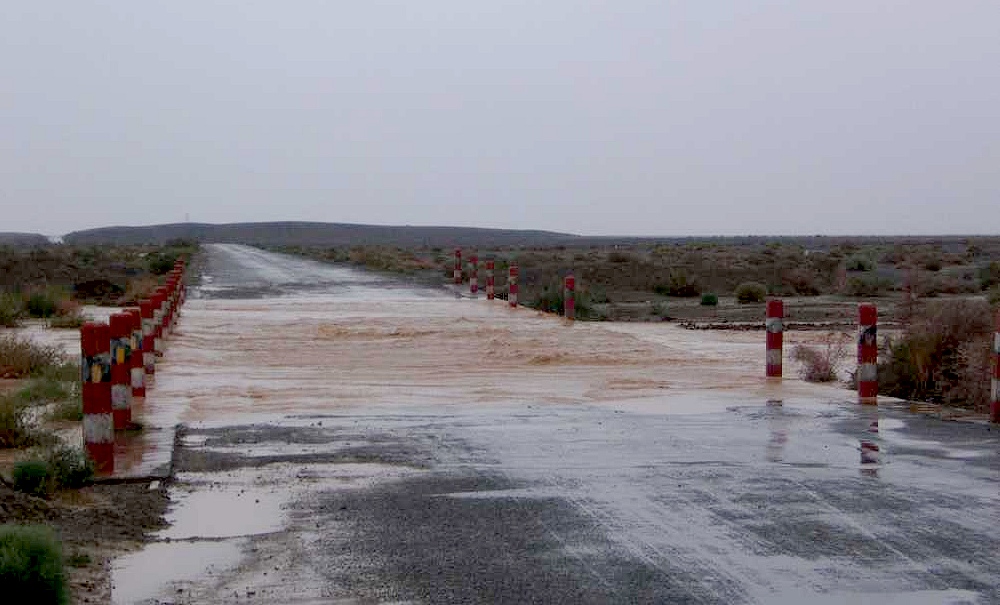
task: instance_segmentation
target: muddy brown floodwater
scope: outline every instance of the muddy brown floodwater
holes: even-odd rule
[[[168,526],[147,548],[115,561],[113,597],[116,603],[917,603],[984,603],[1000,601],[1000,469],[997,433],[983,423],[949,423],[910,414],[894,402],[861,409],[846,390],[793,380],[770,384],[763,379],[763,333],[689,331],[669,325],[571,323],[543,314],[245,247],[207,246],[203,281],[189,301],[146,404],[158,427],[179,422]],[[144,448],[138,468],[161,468],[171,460],[161,434],[159,447]],[[859,439],[878,440],[882,455],[878,464],[861,464]],[[786,346],[815,335],[790,334]]]

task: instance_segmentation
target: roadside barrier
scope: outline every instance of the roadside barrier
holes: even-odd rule
[[[163,352],[163,342],[162,344],[165,300],[164,292],[162,288],[158,288],[154,293],[152,297],[153,307],[153,352],[156,358],[162,356]]]
[[[564,315],[567,320],[575,320],[575,279],[573,275],[569,275],[564,278]]]
[[[155,373],[154,328],[155,315],[154,306],[155,302],[151,299],[142,299],[139,303],[142,325],[142,336],[143,340],[142,345],[144,372],[146,376],[145,382],[148,383]]]
[[[777,299],[767,300],[765,325],[766,333],[766,378],[782,378],[783,344],[783,301]]]
[[[131,421],[132,394],[131,379],[131,360],[132,320],[131,316],[125,313],[117,313],[110,316],[109,321],[110,343],[110,361],[111,399],[114,430],[125,430]]]
[[[81,328],[81,365],[83,421],[83,437],[85,450],[95,464],[95,470],[99,473],[112,473],[114,468],[114,427],[112,410],[111,377],[110,327],[106,324],[87,322]]]
[[[133,308],[125,311],[130,316],[131,324],[131,351],[129,369],[130,367],[130,379],[133,398],[145,398],[145,374],[143,362],[143,340],[141,310]]]
[[[1000,423],[1000,310],[997,311],[995,322],[996,327],[995,329],[993,350],[994,354],[993,374],[991,382],[991,397],[990,420],[994,423]]]
[[[863,404],[876,405],[878,392],[877,373],[877,310],[875,305],[870,303],[861,303],[859,307],[859,335],[857,377],[859,402]]]
[[[495,300],[495,295],[494,272],[495,265],[493,260],[485,260],[486,282],[486,294],[487,300]]]
[[[81,328],[81,388],[83,408],[83,442],[88,455],[94,462],[98,474],[109,474],[114,472],[114,431],[128,428],[132,422],[132,405],[135,397],[145,397],[155,371],[156,355],[163,352],[165,337],[176,324],[180,307],[185,297],[183,261],[178,261],[166,278],[166,285],[157,289],[151,298],[139,301],[139,308],[126,309],[110,316],[108,323],[87,322]]]
[[[511,308],[517,307],[518,303],[518,282],[519,270],[517,265],[512,263],[509,268],[508,277],[508,302]]]
[[[474,254],[470,258],[470,292],[474,297],[478,292],[478,256]]]
[[[462,253],[460,248],[455,248],[455,266],[453,275],[454,277],[454,283],[459,286],[462,282]]]

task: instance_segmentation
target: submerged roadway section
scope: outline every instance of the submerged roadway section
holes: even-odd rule
[[[115,603],[790,603],[998,603],[1000,594],[1000,433],[984,424],[945,422],[908,413],[898,404],[858,407],[848,391],[787,379],[779,385],[763,381],[763,334],[686,331],[670,325],[573,324],[529,310],[246,247],[206,246],[203,280],[187,305],[146,407],[170,411],[180,422],[169,528],[144,550],[115,562]],[[877,439],[882,451],[880,464],[860,463],[861,439]]]

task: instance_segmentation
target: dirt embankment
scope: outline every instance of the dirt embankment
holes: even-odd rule
[[[165,526],[164,515],[168,502],[166,488],[162,483],[118,484],[97,484],[77,490],[60,491],[48,500],[18,492],[0,482],[0,523],[43,524],[52,527],[58,534],[63,544],[73,603],[111,603],[110,564],[114,557],[139,548],[152,532]]]

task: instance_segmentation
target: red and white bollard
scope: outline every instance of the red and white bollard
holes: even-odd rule
[[[495,298],[494,270],[495,266],[493,259],[485,261],[486,279],[486,292],[487,300],[494,300]]]
[[[570,320],[575,320],[575,280],[574,276],[570,275],[564,278],[564,316]]]
[[[154,347],[155,339],[155,302],[150,299],[144,299],[139,302],[142,322],[142,336],[143,340],[142,345],[144,374],[146,375],[145,382],[148,386],[155,372],[155,351]]]
[[[877,405],[878,386],[877,377],[877,310],[875,305],[870,303],[864,303],[859,306],[859,335],[857,376],[859,403]]]
[[[130,373],[131,391],[134,398],[145,398],[145,375],[142,344],[143,340],[141,311],[138,309],[128,309],[126,312],[129,316],[131,320],[131,338]]]
[[[993,349],[994,353],[994,359],[993,374],[991,384],[991,396],[990,419],[992,423],[1000,423],[1000,311],[998,311],[996,317],[996,324]]]
[[[114,426],[112,409],[111,376],[110,329],[108,325],[88,322],[81,327],[81,363],[83,422],[83,439],[86,452],[94,462],[96,472],[104,474],[114,472]]]
[[[474,254],[470,258],[470,293],[474,296],[478,294],[478,256]]]
[[[110,336],[111,382],[112,411],[115,430],[125,430],[131,421],[132,390],[131,385],[131,358],[132,318],[126,313],[117,313],[110,316],[109,320]]]
[[[153,327],[153,349],[155,357],[162,357],[164,350],[164,326],[167,303],[167,299],[165,289],[162,286],[155,291],[152,299],[154,304],[153,309],[154,316]]]
[[[766,378],[782,378],[783,346],[783,300],[772,299],[767,301],[765,325],[766,333]]]
[[[460,248],[455,248],[455,253],[454,283],[459,286],[462,282],[462,253]]]
[[[508,302],[511,307],[517,307],[518,303],[518,284],[519,270],[517,264],[511,264],[509,268],[508,277]]]

